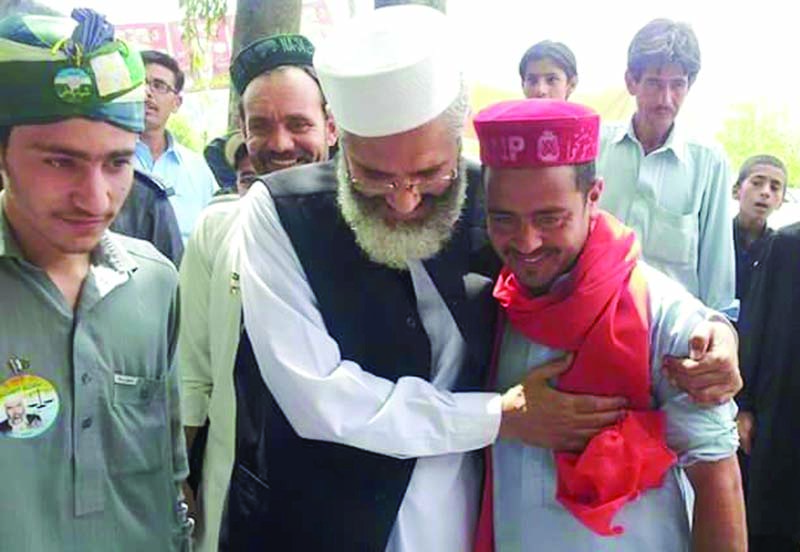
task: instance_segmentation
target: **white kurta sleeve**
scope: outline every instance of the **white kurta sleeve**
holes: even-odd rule
[[[404,376],[395,383],[367,372],[354,361],[342,358],[338,344],[327,332],[313,293],[289,238],[281,224],[272,198],[264,185],[257,181],[244,199],[243,212],[242,294],[245,322],[264,381],[296,432],[304,438],[331,441],[398,458],[429,456],[473,450],[491,444],[497,436],[500,420],[500,396],[492,393],[455,393],[438,390],[425,379]]]

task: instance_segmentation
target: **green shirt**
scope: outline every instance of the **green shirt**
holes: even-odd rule
[[[188,472],[179,408],[177,375],[172,363],[177,333],[177,276],[174,267],[148,243],[107,232],[93,253],[91,267],[83,285],[79,302],[74,312],[45,272],[25,260],[10,231],[4,212],[0,208],[0,384],[13,374],[9,367],[20,358],[29,368],[23,372],[44,378],[55,387],[60,405],[55,421],[38,436],[22,439],[0,432],[0,454],[4,482],[0,511],[0,541],[2,549],[30,552],[85,552],[113,550],[119,552],[187,550],[190,528],[179,508],[180,484]],[[5,423],[8,411],[0,400],[0,419]],[[42,399],[29,402],[28,411],[41,406]]]

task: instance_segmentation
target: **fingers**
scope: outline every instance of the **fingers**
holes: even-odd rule
[[[700,361],[687,358],[668,356],[663,357],[662,370],[666,371],[672,376],[684,375],[685,376],[695,376],[702,373],[716,372],[720,370],[719,363],[720,359],[712,355],[708,355]]]
[[[602,412],[589,415],[585,414],[581,414],[575,418],[576,431],[587,431],[593,434],[599,430],[613,425],[623,417],[625,413],[622,411]]]
[[[542,365],[532,368],[528,379],[535,379],[546,380],[562,374],[569,368],[572,362],[573,354],[569,354],[564,357],[554,360]]]
[[[738,391],[739,387],[732,387],[731,384],[725,384],[710,387],[694,391],[686,391],[694,402],[702,406],[714,406],[722,404],[732,399]]]
[[[738,341],[736,331],[732,326],[723,322],[715,321],[710,323],[711,325],[711,351],[731,350],[735,353],[738,349]]]
[[[751,445],[749,435],[740,435],[740,447],[745,454],[750,455],[751,453]]]
[[[614,412],[618,413],[628,406],[628,400],[624,397],[606,397],[586,395],[570,395],[573,408],[577,413],[588,414]]]
[[[709,350],[712,342],[712,323],[707,321],[703,321],[696,326],[691,335],[689,341],[689,358],[695,360],[701,359]]]
[[[732,387],[731,377],[727,372],[715,371],[711,371],[691,375],[679,374],[675,377],[675,381],[681,389],[691,393],[696,393],[710,387]]]

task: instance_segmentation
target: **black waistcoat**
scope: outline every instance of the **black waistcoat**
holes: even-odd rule
[[[222,541],[228,550],[377,551],[384,550],[416,461],[395,459],[347,446],[301,438],[296,434],[263,382],[245,330],[238,349],[235,371],[237,406],[236,459],[232,477]],[[352,360],[371,373],[393,381],[406,375],[430,379],[430,343],[419,318],[412,284],[408,272],[393,270],[369,261],[356,244],[353,233],[341,217],[336,202],[335,165],[331,162],[273,174],[266,181],[283,225],[300,260],[329,333],[339,345],[343,359]],[[483,232],[478,189],[480,185],[473,170],[469,200],[452,240],[436,258],[424,263],[468,344],[468,358],[455,389],[479,391],[488,358],[494,309],[488,284],[475,293],[468,293],[464,279],[481,248]]]

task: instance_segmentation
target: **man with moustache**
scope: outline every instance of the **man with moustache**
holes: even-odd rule
[[[147,72],[146,86],[145,119],[146,127],[137,144],[135,162],[138,169],[155,176],[167,186],[167,192],[176,215],[182,238],[186,242],[200,213],[208,204],[218,186],[214,176],[203,157],[180,144],[166,128],[170,116],[178,111],[182,103],[181,93],[185,82],[185,76],[175,59],[163,52],[149,50],[141,52]]]
[[[597,171],[604,176],[607,184],[600,206],[635,230],[642,245],[643,259],[681,283],[705,304],[717,310],[726,310],[735,317],[734,290],[735,268],[731,217],[728,196],[731,177],[726,156],[719,145],[696,139],[676,118],[700,70],[700,49],[694,31],[686,24],[658,18],[641,28],[630,43],[625,81],[629,93],[636,98],[637,110],[629,123],[618,125],[604,125]]]
[[[3,371],[3,392],[33,394],[42,404],[41,426],[22,435],[4,434],[0,442],[3,467],[15,476],[4,481],[4,489],[19,499],[12,512],[6,505],[0,512],[0,533],[3,549],[40,552],[50,550],[187,551],[191,527],[181,500],[180,483],[188,472],[178,402],[178,379],[172,363],[177,333],[177,277],[173,265],[149,243],[107,231],[133,184],[132,160],[138,133],[144,129],[144,66],[137,50],[114,38],[114,27],[94,11],[78,9],[69,18],[16,15],[0,20],[0,79],[3,85],[0,107],[0,156],[6,189],[0,195],[0,323],[0,355]]]
[[[202,463],[198,496],[195,505],[199,522],[195,531],[197,548],[201,550],[216,550],[223,505],[233,462],[236,407],[233,386],[234,363],[241,330],[241,303],[239,293],[239,196],[229,195],[216,198],[200,217],[189,241],[180,271],[181,327],[178,351],[182,386],[183,417],[192,458]],[[234,60],[231,67],[232,82],[241,96],[242,138],[251,162],[258,174],[267,174],[284,167],[327,160],[329,150],[336,142],[336,129],[327,112],[324,98],[312,67],[313,45],[302,35],[278,35],[258,40],[243,50]]]
[[[28,414],[25,396],[23,393],[15,393],[4,398],[4,406],[6,419],[0,423],[0,433],[8,433],[19,432],[34,428],[41,427],[42,421],[40,416],[36,414]]]
[[[512,100],[488,107],[475,117],[487,192],[487,227],[492,246],[505,263],[493,292],[503,310],[504,327],[499,335],[491,385],[501,393],[512,387],[545,360],[572,354],[570,371],[558,378],[557,388],[571,392],[626,396],[631,402],[625,419],[595,436],[579,454],[521,445],[518,441],[501,438],[492,447],[492,469],[486,480],[484,519],[494,522],[494,538],[481,539],[483,550],[681,551],[738,551],[747,548],[741,483],[735,453],[738,445],[733,400],[707,409],[691,402],[661,374],[660,363],[665,354],[686,356],[692,347],[691,337],[712,313],[680,285],[639,260],[639,246],[633,231],[597,206],[605,184],[595,173],[600,117],[586,106],[565,102]],[[695,491],[693,523],[687,518],[682,481],[685,473]],[[515,157],[505,155],[504,144],[516,142]]]
[[[558,393],[545,380],[564,369],[558,362],[505,395],[481,392],[484,367],[488,364],[494,308],[489,296],[489,279],[474,272],[473,255],[485,245],[478,179],[467,179],[460,155],[460,138],[468,107],[452,31],[444,15],[430,8],[408,5],[383,8],[356,18],[335,32],[315,55],[314,64],[340,131],[340,153],[335,161],[277,172],[254,184],[243,201],[242,292],[245,326],[236,362],[237,424],[236,460],[231,478],[222,549],[253,550],[271,547],[289,550],[469,550],[476,520],[481,466],[475,451],[503,435],[557,449],[579,447],[599,429],[617,420],[625,400]],[[731,359],[733,336],[726,330],[727,359]]]

